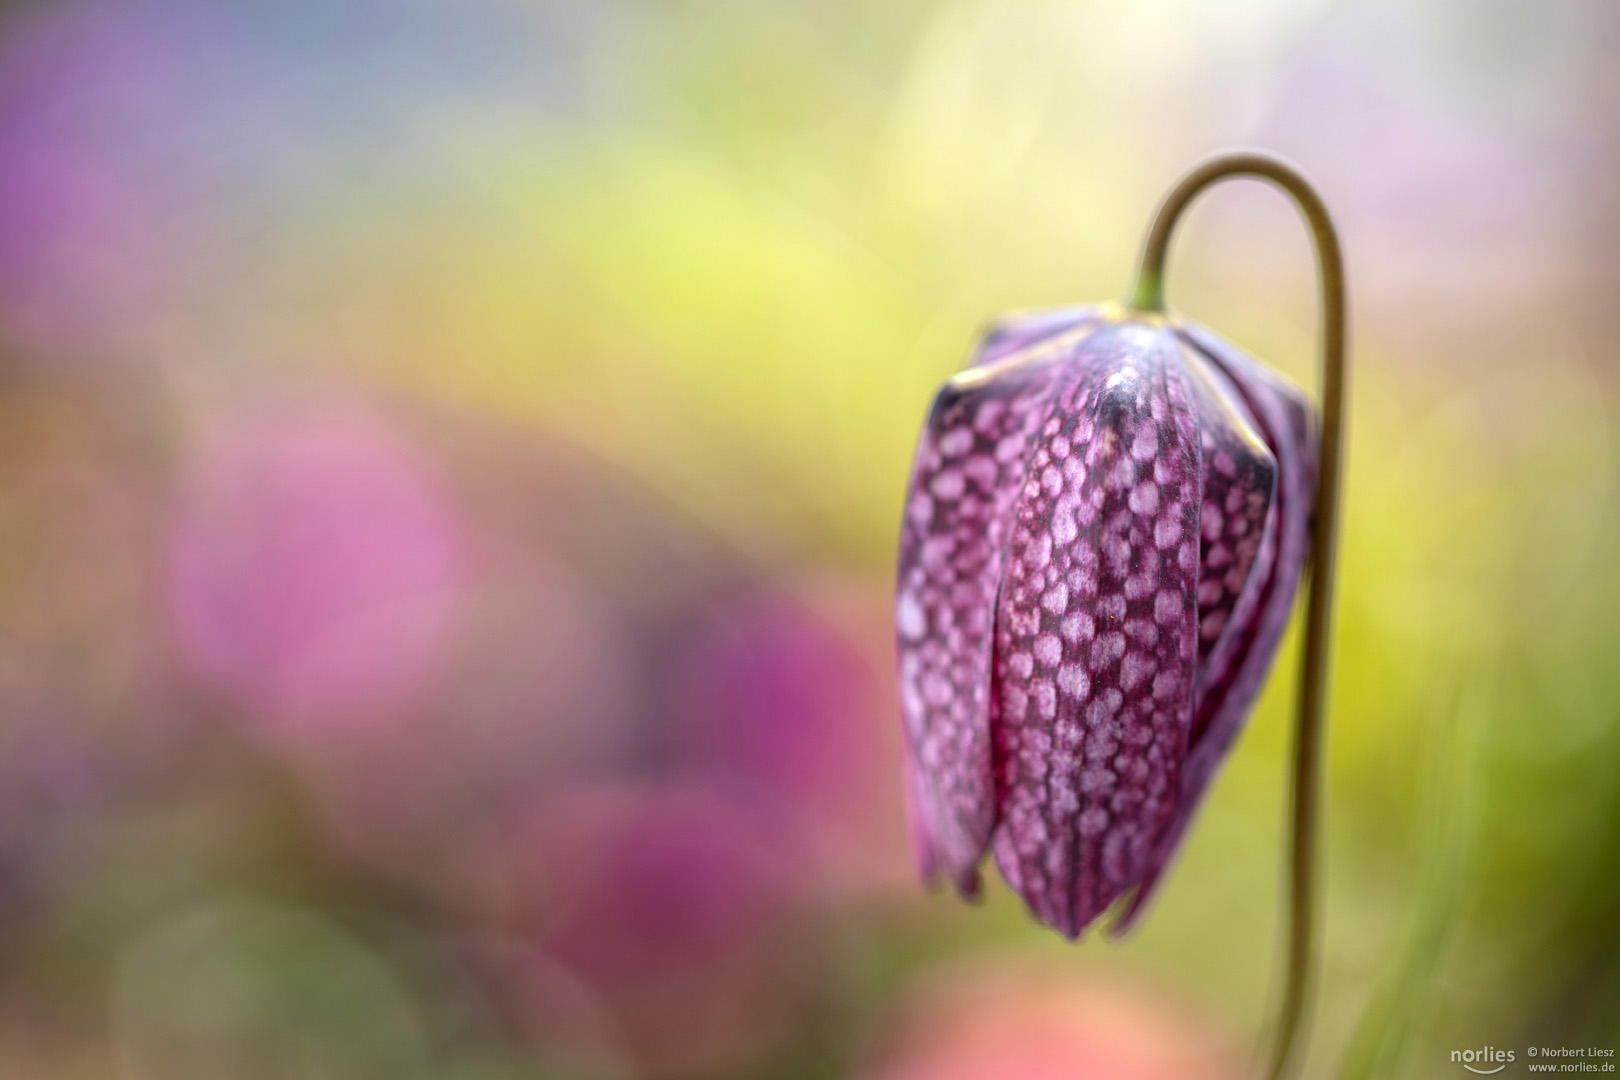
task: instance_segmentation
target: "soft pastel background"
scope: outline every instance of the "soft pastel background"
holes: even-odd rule
[[[1620,18],[1609,0],[214,0],[12,0],[0,7],[0,1076],[39,1080],[605,1080],[757,1077],[946,1080],[1238,1077],[1260,1031],[1273,963],[1292,645],[1151,918],[1128,943],[1068,945],[1033,925],[999,884],[979,910],[919,890],[906,844],[891,654],[890,574],[909,453],[931,394],[995,311],[1120,296],[1156,197],[1198,155],[1237,142],[1275,147],[1314,173],[1340,218],[1351,264],[1356,360],[1329,804],[1325,953],[1312,1074],[1453,1076],[1452,1048],[1620,1044],[1620,446]],[[1294,213],[1271,191],[1239,182],[1200,203],[1175,251],[1171,302],[1312,386],[1315,298],[1308,247]]]

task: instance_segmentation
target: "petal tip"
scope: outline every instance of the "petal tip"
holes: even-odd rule
[[[983,902],[982,878],[977,868],[970,868],[956,875],[952,879],[953,886],[958,896],[966,902],[977,905]]]
[[[1147,907],[1147,902],[1152,894],[1151,889],[1145,885],[1139,884],[1122,896],[1116,906],[1118,912],[1110,920],[1105,930],[1106,937],[1111,941],[1118,942],[1123,940],[1135,929]]]

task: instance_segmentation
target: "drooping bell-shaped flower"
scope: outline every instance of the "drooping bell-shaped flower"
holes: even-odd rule
[[[917,450],[902,530],[897,605],[898,656],[913,823],[925,878],[947,877],[964,896],[978,893],[978,869],[987,851],[1036,917],[1072,939],[1121,895],[1136,893],[1120,924],[1127,926],[1146,901],[1255,701],[1278,646],[1307,554],[1318,467],[1315,416],[1301,391],[1204,328],[1158,315],[1109,307],[1068,309],[1013,318],[990,330],[972,366],[940,389]]]

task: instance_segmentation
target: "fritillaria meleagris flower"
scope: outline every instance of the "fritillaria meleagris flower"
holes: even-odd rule
[[[1119,926],[1128,926],[1148,897],[1259,693],[1284,628],[1307,554],[1317,458],[1314,413],[1298,389],[1202,327],[1118,308],[1075,308],[1012,318],[989,332],[972,367],[950,380],[936,398],[917,452],[902,529],[897,608],[898,656],[914,828],[925,878],[947,877],[966,897],[978,893],[978,869],[987,851],[1036,917],[1072,939],[1119,897],[1136,890]]]

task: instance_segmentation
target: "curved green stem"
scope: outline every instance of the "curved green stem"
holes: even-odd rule
[[[1347,306],[1343,260],[1337,232],[1319,192],[1295,166],[1280,158],[1256,151],[1234,151],[1214,156],[1184,175],[1159,207],[1145,243],[1137,281],[1128,305],[1138,311],[1164,312],[1163,269],[1172,232],[1188,204],[1207,187],[1228,177],[1245,176],[1266,180],[1286,191],[1305,217],[1313,238],[1319,269],[1322,326],[1321,357],[1322,444],[1311,553],[1311,570],[1295,734],[1291,811],[1287,960],[1268,1074],[1274,1080],[1292,1075],[1310,1001],[1314,967],[1315,867],[1321,781],[1321,750],[1324,730],[1346,402]]]

